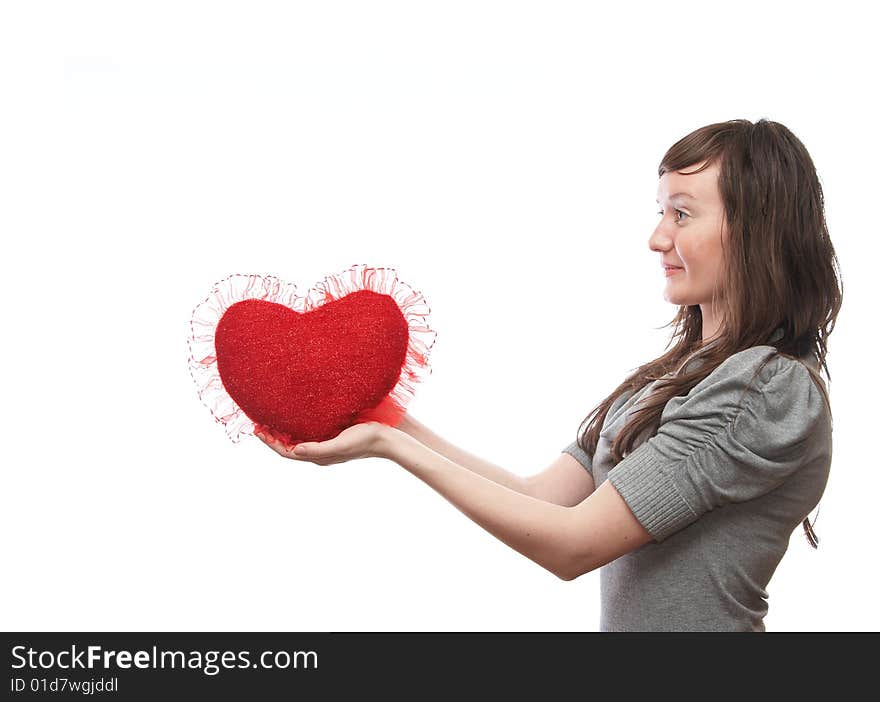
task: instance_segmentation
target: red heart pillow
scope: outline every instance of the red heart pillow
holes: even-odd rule
[[[233,275],[216,284],[210,296],[193,310],[189,365],[200,396],[234,441],[259,427],[291,446],[303,441],[320,441],[332,438],[348,426],[365,421],[379,421],[395,427],[404,414],[417,382],[429,372],[428,351],[437,336],[427,325],[428,308],[422,295],[400,281],[390,268],[372,268],[362,264],[326,278],[303,297],[297,296],[295,286],[272,277]]]

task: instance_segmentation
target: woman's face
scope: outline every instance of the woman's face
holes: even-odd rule
[[[664,297],[668,302],[678,305],[702,305],[704,336],[718,325],[711,306],[713,288],[720,279],[722,268],[722,240],[726,240],[726,230],[723,226],[723,205],[717,182],[720,169],[716,162],[701,172],[687,175],[677,172],[667,172],[660,178],[657,195],[658,208],[661,218],[649,241],[650,250],[660,253],[660,263],[678,268],[666,277]],[[684,168],[685,173],[690,173],[703,163]],[[666,273],[661,267],[661,276]]]

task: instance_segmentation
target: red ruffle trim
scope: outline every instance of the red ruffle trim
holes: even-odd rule
[[[396,385],[378,405],[359,414],[355,423],[377,421],[393,426],[399,424],[415,391],[415,386],[430,374],[429,353],[438,335],[428,324],[429,308],[422,294],[398,278],[394,269],[357,264],[340,273],[329,275],[310,289],[304,297],[297,294],[295,284],[285,282],[274,276],[234,274],[214,284],[211,293],[193,309],[190,327],[188,365],[200,398],[233,442],[238,442],[243,434],[254,434],[254,423],[228,394],[221,380],[217,365],[214,337],[218,322],[229,307],[244,299],[260,299],[284,305],[300,313],[305,313],[357,290],[369,290],[390,296],[398,305],[408,324],[409,338],[405,362]],[[295,445],[288,438],[277,434],[288,445]]]

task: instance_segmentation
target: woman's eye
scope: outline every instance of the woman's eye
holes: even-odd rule
[[[680,210],[676,209],[675,212],[678,214],[685,216],[689,216],[688,214]],[[665,213],[661,210],[660,210],[656,213],[662,216]],[[681,221],[681,219],[677,219],[676,221]]]

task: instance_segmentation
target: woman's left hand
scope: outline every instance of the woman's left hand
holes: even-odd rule
[[[347,428],[331,439],[320,442],[305,442],[298,444],[292,449],[286,447],[279,441],[255,429],[255,435],[283,457],[311,462],[324,466],[361,458],[374,457],[384,457],[385,440],[391,427],[379,422],[372,421],[356,424]]]

